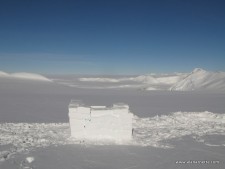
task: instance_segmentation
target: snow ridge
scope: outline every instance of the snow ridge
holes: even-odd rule
[[[10,74],[5,72],[0,71],[0,78],[4,78],[19,79],[34,80],[41,81],[52,82],[52,80],[51,80],[46,77],[39,74],[30,73],[22,72],[18,73],[14,73]]]
[[[212,90],[225,91],[225,72],[212,72],[204,70],[200,68],[197,68],[193,70],[187,77],[173,85],[170,89],[171,90],[183,91],[200,90]]]

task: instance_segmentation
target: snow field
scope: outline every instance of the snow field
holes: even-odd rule
[[[185,78],[182,80],[174,84],[170,89],[171,90],[183,91],[202,90],[207,90],[224,91],[225,89],[225,72],[212,72],[208,71],[198,68],[196,68]]]
[[[120,143],[113,142],[95,141],[77,140],[70,137],[70,130],[69,123],[50,123],[46,124],[42,123],[0,123],[0,161],[4,161],[12,157],[17,153],[28,152],[40,147],[46,147],[52,145],[58,146],[59,145],[75,144],[90,145],[107,145],[112,144],[140,146],[149,146],[161,148],[172,148],[173,146],[165,142],[172,139],[182,139],[182,137],[189,135],[193,137],[196,141],[201,142],[207,145],[220,146],[225,146],[225,140],[216,145],[214,144],[205,143],[205,137],[207,136],[220,135],[225,136],[225,114],[217,114],[209,112],[176,112],[169,115],[156,116],[151,118],[140,118],[135,115],[133,122],[133,129],[134,129],[132,142]]]
[[[4,145],[9,145],[9,148],[0,152],[0,161],[3,161],[7,159],[12,155],[18,153],[26,151],[30,151],[36,148],[41,147],[46,147],[52,145],[59,145],[68,144],[67,138],[68,140],[69,136],[69,124],[65,123],[50,123],[46,124],[42,123],[1,123],[0,126],[0,147]]]
[[[179,139],[184,136],[191,135],[196,141],[205,142],[202,138],[203,136],[212,135],[225,135],[225,114],[217,114],[206,111],[204,112],[176,112],[169,115],[156,116],[151,118],[140,118],[136,117],[133,126],[135,130],[134,135],[134,139],[133,144],[145,146],[151,146],[165,148],[173,147],[163,142],[174,138]],[[219,146],[225,146],[225,142]]]

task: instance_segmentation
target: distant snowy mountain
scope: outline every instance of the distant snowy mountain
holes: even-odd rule
[[[100,78],[102,77],[94,78],[81,78],[78,80],[85,82],[111,83],[118,84],[117,86],[121,83],[126,83],[126,85],[124,84],[122,85],[129,88],[132,83],[139,84],[137,85],[133,85],[133,87],[140,88],[146,90],[170,90],[183,91],[202,90],[225,91],[225,72],[213,72],[204,70],[200,68],[196,68],[190,73],[184,73],[162,74],[156,74],[142,75],[134,77],[112,78]]]
[[[67,76],[63,77],[59,76],[58,78],[48,78],[39,74],[27,73],[11,73],[11,74],[4,72],[0,71],[0,78],[32,80],[49,82],[53,82],[71,87],[86,88],[106,89],[106,88],[110,89],[117,88],[119,89],[124,88],[129,88],[145,90],[160,90],[183,91],[202,90],[221,91],[225,91],[225,72],[217,72],[207,71],[200,68],[196,68],[190,73],[183,73],[161,74],[151,74],[136,76],[130,77],[132,76],[105,76],[95,77],[97,76],[73,77],[73,76],[66,78]]]
[[[141,75],[136,77],[132,77],[116,78],[106,78],[100,77],[94,78],[88,77],[90,78],[79,78],[79,81],[88,82],[96,82],[113,83],[127,82],[131,81],[136,82],[140,82],[144,84],[173,84],[177,82],[185,76],[187,75],[185,74],[167,74],[157,75],[153,75],[149,74],[151,75]]]
[[[170,89],[171,90],[182,91],[201,90],[216,90],[218,91],[225,90],[225,72],[212,72],[208,71],[198,68],[196,68],[185,78],[182,80],[174,84]]]
[[[190,73],[184,73],[162,74],[154,74],[142,75],[134,77],[112,78],[100,77],[96,78],[80,78],[79,81],[86,82],[97,82],[99,86],[102,82],[106,83],[111,83],[118,84],[111,87],[114,88],[119,88],[120,84],[123,83],[122,87],[123,86],[129,88],[130,88],[132,83],[134,88],[140,88],[144,90],[170,90],[183,91],[202,90],[225,91],[225,72],[213,72],[204,70],[200,68],[196,68]]]
[[[19,73],[14,73],[10,74],[5,72],[0,71],[0,78],[11,78],[16,79],[14,78],[20,79],[33,80],[42,81],[51,82],[51,80],[46,77],[43,76],[39,74],[27,73],[23,72]]]
[[[146,84],[145,86],[145,90],[169,90],[171,86],[183,79],[188,75],[184,73],[173,73],[175,74],[170,74],[152,75],[144,75],[136,77],[135,80],[140,82]]]
[[[108,85],[109,87],[112,83],[117,85],[111,86],[111,88],[119,88],[123,87],[128,88],[132,87],[133,88],[140,88],[146,90],[169,90],[171,86],[179,81],[184,79],[188,74],[184,73],[174,73],[172,74],[152,74],[142,75],[134,77],[125,77],[121,78],[121,77],[118,78],[94,77],[79,78],[79,81],[82,82],[97,82],[100,87],[101,85],[101,83],[108,83]]]

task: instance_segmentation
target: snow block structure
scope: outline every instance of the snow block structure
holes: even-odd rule
[[[84,105],[81,101],[72,100],[69,106],[69,119],[71,131],[71,136],[76,139],[81,140],[105,141],[106,140],[120,142],[128,141],[132,139],[132,124],[133,114],[129,110],[129,106],[125,104],[121,103],[115,104],[111,107],[101,106],[88,106]]]

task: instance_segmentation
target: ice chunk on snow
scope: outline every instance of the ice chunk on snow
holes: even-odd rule
[[[78,102],[72,101],[69,106],[69,116],[71,132],[71,136],[79,140],[110,140],[120,142],[128,141],[132,139],[132,122],[133,114],[129,112],[129,106],[121,103],[115,104],[111,107],[101,106],[84,106],[82,103],[80,107]]]
[[[34,157],[27,157],[26,160],[28,163],[32,163],[34,161]]]

